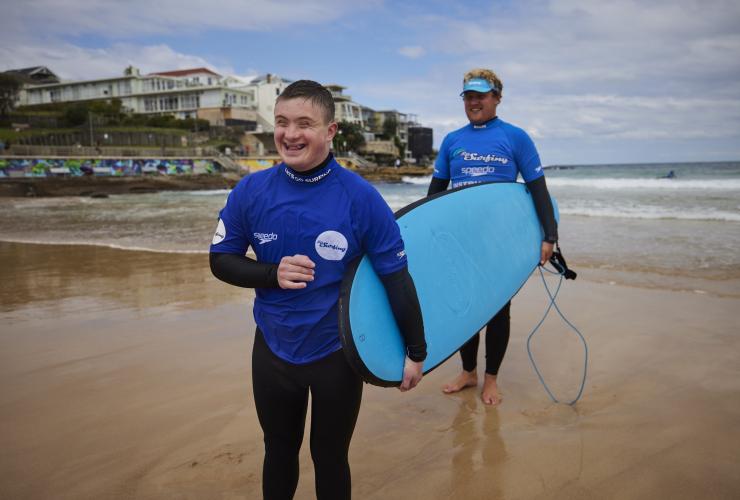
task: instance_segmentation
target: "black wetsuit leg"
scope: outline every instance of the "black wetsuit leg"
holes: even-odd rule
[[[477,357],[480,335],[481,334],[477,333],[463,345],[460,350],[460,355],[462,360],[463,370],[470,372],[474,371],[477,366]]]
[[[347,499],[351,498],[351,481],[348,460],[348,449],[359,411],[362,392],[362,382],[349,366],[341,350],[313,363],[297,365],[286,362],[274,355],[265,342],[261,332],[256,330],[252,365],[254,398],[259,420],[264,433],[265,455],[263,470],[263,495],[265,500],[292,499],[298,482],[298,455],[303,437],[309,390],[312,397],[311,451],[316,473],[317,500]]]
[[[486,330],[486,374],[497,375],[508,345],[510,334],[510,310],[511,302],[509,302],[488,322]]]
[[[351,498],[351,477],[348,456],[349,447],[359,412],[363,387],[362,381],[347,363],[344,353],[340,350],[319,361],[312,367],[311,380],[311,424],[310,447],[315,473],[317,499],[328,499],[347,500]]]
[[[503,360],[508,344],[510,333],[510,301],[488,322],[486,329],[486,373],[496,375]],[[463,370],[470,372],[475,370],[477,366],[477,356],[480,339],[480,334],[476,333],[469,341],[464,344],[460,351],[463,366]]]
[[[308,387],[298,382],[290,371],[290,365],[276,357],[266,344],[261,331],[256,330],[252,361],[253,392],[258,417],[264,436],[265,453],[263,467],[262,491],[264,500],[288,500],[293,498],[297,485],[299,473],[298,455],[303,437],[308,398]]]

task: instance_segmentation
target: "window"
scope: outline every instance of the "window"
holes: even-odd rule
[[[178,109],[178,97],[168,97],[166,98],[162,98],[159,100],[160,106],[160,111],[169,111]]]

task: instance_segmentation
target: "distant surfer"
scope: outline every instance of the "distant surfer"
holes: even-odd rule
[[[674,170],[671,170],[665,175],[658,178],[672,179],[676,177]]]
[[[334,99],[328,89],[313,81],[299,80],[286,87],[275,103],[274,141],[283,163],[244,177],[230,194],[221,214],[209,253],[212,273],[227,284],[256,289],[254,315],[257,326],[252,357],[252,381],[257,415],[264,434],[263,495],[266,499],[289,499],[294,497],[299,475],[299,452],[303,439],[309,396],[311,404],[311,454],[314,464],[317,499],[348,499],[352,496],[348,450],[360,408],[363,383],[347,362],[339,338],[337,305],[340,286],[348,262],[366,253],[384,286],[407,349],[401,391],[416,387],[422,376],[426,349],[421,312],[398,226],[392,212],[378,192],[362,178],[338,165],[329,149],[337,130]],[[244,256],[249,247],[255,251],[257,261]]]
[[[534,143],[525,131],[498,118],[497,107],[501,103],[503,84],[494,72],[487,69],[473,69],[464,75],[462,96],[466,115],[470,123],[464,127],[450,133],[444,138],[436,161],[433,175],[428,191],[428,195],[445,191],[451,182],[453,188],[490,181],[501,182],[515,182],[520,173],[531,193],[539,220],[544,230],[544,238],[540,247],[541,265],[549,261],[558,238],[557,226],[540,159]],[[485,377],[481,398],[486,405],[497,405],[503,400],[497,384],[497,374],[508,344],[510,329],[510,301],[491,319],[486,328],[486,362]],[[480,337],[477,332],[460,350],[463,367],[461,374],[442,388],[444,393],[453,393],[478,384],[477,367],[477,355]]]

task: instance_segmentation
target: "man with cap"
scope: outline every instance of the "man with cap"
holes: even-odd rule
[[[473,69],[464,75],[462,97],[469,124],[448,134],[443,140],[435,165],[434,172],[428,191],[429,196],[446,190],[451,183],[453,188],[485,182],[515,182],[520,174],[531,192],[537,214],[544,231],[544,236],[541,246],[541,265],[549,261],[558,238],[557,227],[538,152],[532,140],[524,130],[497,118],[497,107],[501,103],[503,86],[496,74],[488,69]],[[508,344],[510,328],[510,301],[488,322],[486,329],[486,366],[484,383],[481,398],[486,405],[497,405],[503,400],[497,384],[498,371]],[[460,350],[463,366],[462,372],[452,381],[443,387],[443,393],[453,393],[479,384],[476,368],[479,337],[477,332]]]

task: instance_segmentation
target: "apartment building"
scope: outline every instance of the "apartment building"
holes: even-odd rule
[[[205,118],[214,125],[239,124],[257,126],[257,107],[255,90],[248,87],[236,88],[225,85],[222,76],[206,68],[161,72],[143,75],[135,67],[127,67],[122,77],[77,81],[70,81],[37,85],[26,85],[20,99],[20,105],[35,105],[60,102],[80,102],[104,99],[119,99],[126,110],[138,114],[171,114],[178,118]]]
[[[351,96],[343,93],[346,87],[336,84],[325,84],[324,86],[330,91],[334,99],[335,105],[335,118],[337,122],[345,122],[357,124],[364,127],[365,122],[363,118],[363,107],[357,103],[353,102]]]

